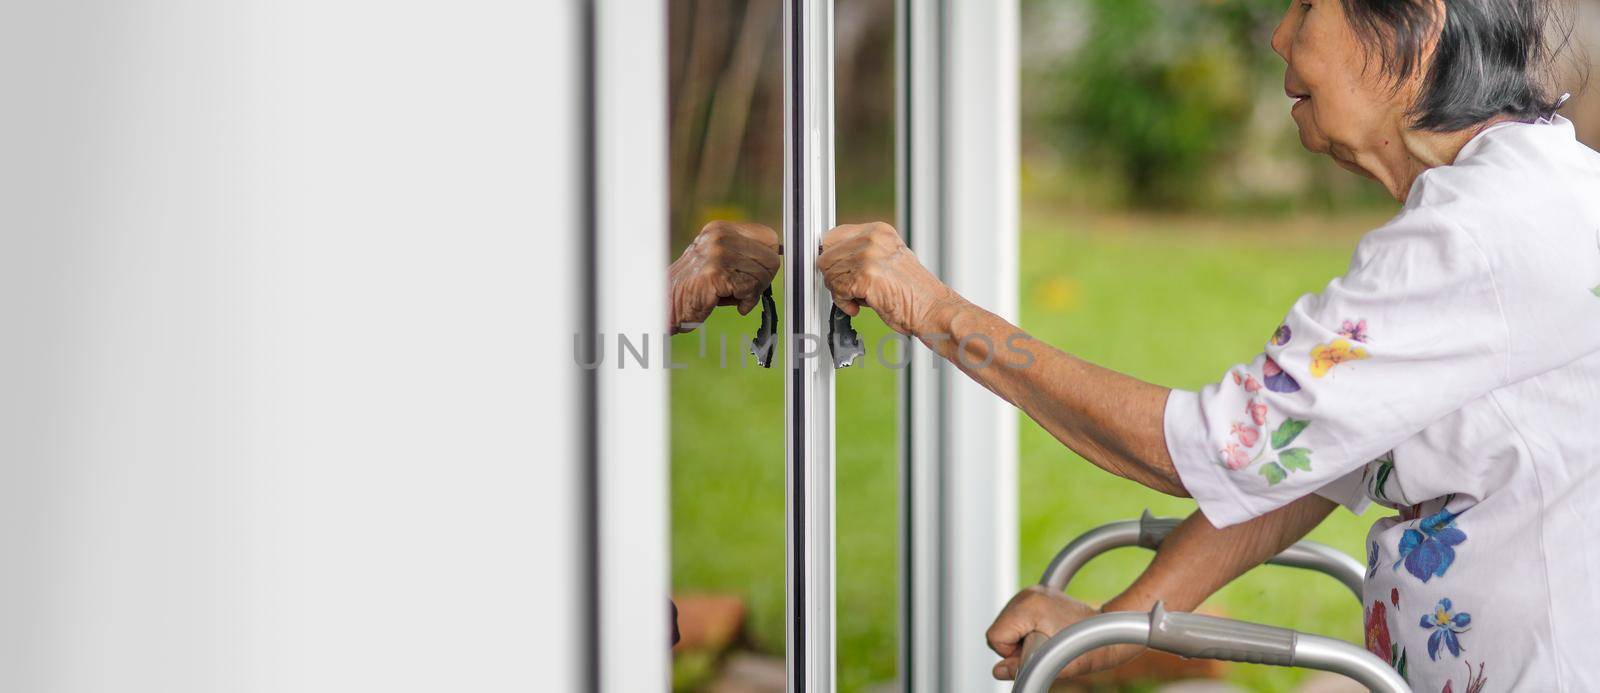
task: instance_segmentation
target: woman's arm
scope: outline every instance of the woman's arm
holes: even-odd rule
[[[1086,362],[1034,338],[1002,318],[958,297],[941,306],[914,335],[986,388],[1015,405],[1065,445],[1104,470],[1164,493],[1184,497],[1188,495],[1169,456],[1164,435],[1164,406],[1170,390]]]
[[[1116,611],[1147,611],[1159,600],[1171,611],[1190,612],[1231,581],[1300,540],[1337,506],[1331,501],[1312,494],[1258,518],[1222,529],[1215,529],[1200,511],[1191,515],[1164,540],[1151,564],[1132,585],[1097,611],[1058,592],[1037,586],[1022,591],[1006,606],[987,633],[989,646],[1004,659],[993,669],[997,679],[1012,679],[1020,667],[1023,639],[1036,631],[1048,636],[1089,616]],[[1144,648],[1134,645],[1098,649],[1077,660],[1062,675],[1068,678],[1115,667],[1137,656]]]
[[[972,378],[1022,410],[1072,450],[1103,469],[1169,495],[1187,496],[1165,444],[1163,415],[1169,390],[1090,364],[1032,338],[1012,324],[958,296],[924,268],[889,225],[879,223],[836,227],[825,236],[818,266],[841,309],[854,316],[862,305],[871,306],[893,330],[919,338],[932,350],[955,363]]]
[[[1261,564],[1303,538],[1337,507],[1334,501],[1312,494],[1250,521],[1220,529],[1214,528],[1201,512],[1192,513],[1164,540],[1151,564],[1129,588],[1105,605],[1107,611],[1145,611],[1161,600],[1173,611],[1192,611],[1218,590],[1247,571]]]

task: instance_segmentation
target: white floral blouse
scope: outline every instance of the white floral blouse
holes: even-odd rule
[[[1215,526],[1238,524],[1315,491],[1360,511],[1370,499],[1399,513],[1376,522],[1367,537],[1366,647],[1400,671],[1417,691],[1600,691],[1600,663],[1591,653],[1600,643],[1600,155],[1578,143],[1568,120],[1499,124],[1474,137],[1452,164],[1422,174],[1398,217],[1361,239],[1347,272],[1319,293],[1300,297],[1259,356],[1199,392],[1173,391],[1164,418],[1168,446],[1183,483]]]

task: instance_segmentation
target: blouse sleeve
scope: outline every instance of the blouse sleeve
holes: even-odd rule
[[[1197,392],[1173,390],[1165,408],[1165,439],[1181,481],[1213,524],[1220,528],[1259,516],[1314,491],[1354,507],[1353,480],[1362,466],[1437,420],[1501,385],[1509,377],[1506,321],[1486,256],[1471,238],[1435,213],[1413,208],[1361,240],[1347,272],[1319,293],[1300,297],[1259,355]]]

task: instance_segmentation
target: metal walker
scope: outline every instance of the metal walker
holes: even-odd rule
[[[1041,634],[1030,635],[1024,646],[1033,653],[1025,657],[1012,689],[1014,693],[1047,693],[1060,672],[1075,659],[1099,647],[1121,644],[1136,644],[1186,657],[1319,669],[1344,675],[1379,693],[1410,693],[1411,689],[1393,668],[1363,648],[1340,640],[1272,626],[1198,614],[1169,612],[1159,603],[1149,612],[1109,613],[1085,619],[1045,640]],[[1075,573],[1096,556],[1116,548],[1135,546],[1156,550],[1180,520],[1152,517],[1147,510],[1139,519],[1111,523],[1086,532],[1064,547],[1048,565],[1039,584],[1063,591]],[[1364,569],[1356,559],[1320,543],[1301,540],[1266,562],[1316,571],[1339,580],[1361,600]]]

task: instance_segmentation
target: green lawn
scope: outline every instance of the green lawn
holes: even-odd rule
[[[1022,323],[1033,335],[1092,361],[1163,385],[1193,388],[1221,377],[1228,366],[1256,354],[1293,299],[1342,272],[1358,234],[1382,220],[1378,217],[1246,219],[1239,220],[1075,214],[1032,207],[1024,220],[1021,275]],[[784,574],[783,404],[780,371],[738,367],[740,354],[758,319],[723,308],[701,332],[674,338],[674,360],[688,365],[672,374],[672,521],[674,590],[682,592],[711,591],[744,594],[750,605],[751,646],[770,653],[783,652]],[[897,528],[896,373],[871,358],[839,376],[837,406],[838,675],[841,691],[856,691],[894,678],[896,653]],[[1091,526],[1135,516],[1146,507],[1165,515],[1187,514],[1193,503],[1163,497],[1093,468],[1020,416],[1020,580],[1032,583],[1058,547]],[[1266,567],[1240,580],[1210,602],[1233,616],[1358,640],[1360,610],[1344,589],[1326,578]],[[1132,579],[1148,556],[1130,549],[1091,564],[1073,584],[1072,594],[1099,603]],[[1312,536],[1358,556],[1368,521],[1340,511]],[[1237,665],[1234,680],[1261,691],[1283,689],[1298,677],[1293,671]],[[874,316],[856,321],[870,348],[887,332]],[[719,368],[719,339],[728,343],[729,368]],[[696,353],[703,332],[708,347],[705,359]]]

